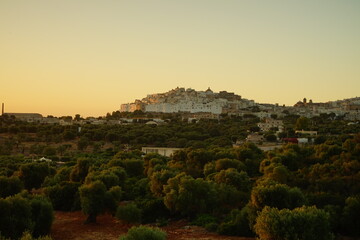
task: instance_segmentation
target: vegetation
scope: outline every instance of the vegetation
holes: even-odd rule
[[[158,228],[154,228],[143,226],[134,227],[130,228],[127,234],[126,235],[119,238],[121,240],[145,240],[143,239],[152,240],[165,240],[166,238],[166,233],[161,230]]]
[[[70,211],[81,210],[87,217],[86,223],[96,222],[97,216],[108,213],[127,223],[151,223],[166,224],[169,219],[187,218],[192,223],[221,234],[243,236],[257,236],[262,239],[331,239],[338,235],[360,238],[360,173],[360,130],[357,124],[348,125],[342,119],[335,120],[324,115],[310,119],[289,115],[284,118],[287,138],[293,136],[295,129],[317,130],[319,134],[308,145],[285,144],[280,148],[265,152],[259,149],[257,145],[245,142],[233,148],[232,144],[245,139],[247,131],[258,131],[256,123],[260,120],[253,116],[236,117],[224,116],[219,120],[201,120],[197,123],[185,123],[178,115],[168,115],[165,125],[151,126],[142,124],[141,119],[132,125],[83,125],[79,133],[78,126],[65,126],[18,122],[14,119],[0,117],[0,232],[2,238],[19,239],[40,239],[49,233],[53,219],[53,210]],[[120,239],[128,239],[165,239],[165,235],[158,230],[139,226]],[[139,146],[180,147],[170,158],[154,153],[142,154]],[[109,114],[107,119],[117,119],[118,113]],[[50,161],[39,161],[41,157],[49,157]],[[275,133],[262,133],[269,136]],[[268,137],[272,142],[274,137]]]

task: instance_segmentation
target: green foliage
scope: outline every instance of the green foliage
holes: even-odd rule
[[[51,175],[52,171],[47,163],[29,163],[27,164],[23,164],[20,166],[19,173],[19,177],[22,182],[23,182],[26,189],[31,190],[32,188],[36,188],[36,189],[40,187],[46,177]]]
[[[3,236],[9,238],[13,239],[17,239],[21,237],[22,233],[27,230],[32,231],[34,224],[32,221],[32,215],[31,211],[32,211],[30,203],[28,200],[20,196],[13,196],[5,199],[0,199],[0,231]]]
[[[251,189],[251,182],[249,177],[246,172],[243,171],[239,172],[235,169],[233,168],[228,168],[230,169],[222,170],[214,176],[214,178],[215,182],[220,183],[221,183],[233,186],[238,190],[240,191],[247,192]]]
[[[330,231],[329,215],[324,210],[320,210],[315,207],[307,207],[295,208],[294,210],[284,209],[280,210],[276,208],[266,207],[261,211],[258,217],[254,228],[256,233],[261,240],[286,239],[318,240],[332,240],[333,236]]]
[[[201,214],[197,216],[191,223],[193,225],[201,226],[204,227],[209,224],[212,223],[216,223],[217,221],[217,220],[214,216],[206,214]]]
[[[0,176],[0,198],[6,198],[6,197],[14,195],[20,192],[23,188],[23,184],[21,180],[17,177],[10,177]]]
[[[360,213],[360,197],[350,197],[346,199],[346,200],[341,219],[341,223],[342,233],[347,235],[350,236],[356,237],[360,237],[360,217],[359,219]]]
[[[211,212],[214,208],[216,204],[216,192],[214,184],[206,181],[200,178],[195,179],[182,173],[168,180],[168,184],[164,188],[164,194],[165,192],[164,202],[167,208],[173,212],[178,212],[185,216],[194,216],[200,213],[206,213]]]
[[[296,122],[295,126],[296,130],[309,130],[310,122],[310,120],[308,118],[304,117],[299,117]]]
[[[248,206],[246,206],[240,210],[236,209],[232,210],[230,214],[229,215],[228,220],[221,223],[216,231],[220,234],[227,235],[231,235],[247,237],[253,237],[254,235],[250,228],[250,223],[249,219],[250,217],[253,213],[252,209]]]
[[[141,209],[142,215],[142,222],[144,223],[159,222],[160,220],[160,224],[166,223],[166,219],[169,218],[170,214],[169,210],[168,210],[164,204],[163,199],[161,198],[147,197],[149,198],[142,198],[137,200],[136,202],[137,206]]]
[[[83,183],[88,173],[90,165],[90,160],[86,158],[80,158],[77,160],[77,164],[74,167],[70,174],[70,180],[72,181],[79,182]]]
[[[140,209],[134,203],[130,203],[130,204],[118,206],[116,213],[116,218],[123,221],[127,223],[140,223],[141,221],[141,217],[142,213]]]
[[[114,215],[118,206],[118,203],[121,199],[122,195],[122,191],[120,186],[112,186],[105,194],[105,205],[109,212]]]
[[[252,205],[261,210],[264,206],[276,207],[280,209],[284,208],[288,208],[290,209],[304,205],[306,201],[305,197],[299,188],[291,188],[284,184],[279,184],[275,182],[266,182],[262,185],[259,185],[254,188],[251,193],[251,201]]]
[[[144,166],[144,161],[140,159],[126,159],[124,160],[123,161],[123,167],[125,168],[126,172],[129,177],[134,177],[143,176]]]
[[[225,170],[229,168],[233,168],[239,171],[245,170],[245,168],[246,168],[244,164],[238,160],[234,159],[228,159],[224,158],[226,159],[220,159],[215,162],[215,167],[216,171],[218,171]]]
[[[83,185],[79,188],[80,198],[82,211],[86,214],[88,215],[88,217],[86,221],[86,223],[91,223],[96,222],[96,218],[99,214],[103,213],[105,209],[104,206],[105,200],[106,186],[100,181],[96,181],[91,183]]]
[[[219,215],[228,213],[231,210],[245,205],[249,200],[249,193],[246,193],[238,190],[234,187],[230,185],[222,184],[215,184],[216,193],[216,197],[217,207],[212,211],[215,213]]]
[[[80,201],[79,190],[78,190],[81,185],[81,183],[73,182],[62,182],[56,185],[44,188],[44,192],[45,194],[50,200],[55,210],[68,211],[72,211],[81,209],[80,208]]]
[[[0,230],[1,236],[7,238],[16,239],[20,238],[23,234],[23,232],[28,231],[32,233],[34,237],[49,234],[53,219],[53,210],[50,202],[46,198],[39,196],[32,196],[28,194],[24,193],[25,194],[20,194],[6,198],[7,199],[0,198]]]
[[[54,217],[53,208],[51,202],[47,199],[43,197],[39,196],[35,196],[30,202],[32,211],[32,221],[34,224],[33,232],[33,236],[37,237],[46,235],[50,233],[50,231]]]
[[[133,226],[135,227],[130,228],[128,232],[125,236],[122,236],[118,239],[121,240],[165,240],[167,235],[165,232],[158,228],[154,228],[145,226],[137,226],[139,227]]]
[[[51,240],[53,239],[49,236],[41,236],[37,238],[33,237],[30,233],[31,232],[26,231],[26,233],[25,231],[19,240]]]
[[[111,187],[119,185],[120,183],[119,177],[115,173],[110,170],[104,170],[100,172],[96,171],[93,171],[88,174],[85,180],[85,185],[94,181],[100,181],[104,183],[107,188],[108,189],[112,188]]]
[[[150,180],[150,189],[153,194],[158,197],[159,197],[163,196],[163,189],[166,184],[168,180],[168,179],[172,178],[176,176],[176,174],[174,171],[165,169],[161,169],[163,170],[155,172],[151,175]]]

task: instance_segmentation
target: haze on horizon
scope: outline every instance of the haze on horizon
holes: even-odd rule
[[[41,0],[1,0],[0,5],[0,66],[1,102],[5,102],[6,112],[37,112],[46,115],[61,116],[65,115],[100,116],[119,109],[121,103],[125,103],[146,97],[147,94],[165,92],[177,87],[193,88],[197,90],[205,90],[209,87],[216,92],[223,90],[230,91],[257,102],[275,103],[291,105],[305,97],[316,102],[322,102],[360,96],[360,0],[287,1],[283,0],[229,0],[225,1],[205,0],[181,0],[176,1],[156,0],[131,0],[126,1],[74,0],[55,1]]]

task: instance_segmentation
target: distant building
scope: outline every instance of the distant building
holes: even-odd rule
[[[247,142],[257,143],[264,142],[265,138],[264,140],[264,136],[257,133],[252,133],[248,135],[246,139],[246,143]]]
[[[169,157],[176,151],[181,150],[181,148],[175,148],[157,147],[142,147],[142,152],[146,153],[144,154],[153,153],[157,153],[164,156]]]
[[[41,114],[37,113],[5,113],[2,115],[13,116],[17,119],[21,121],[32,122],[40,122],[43,118],[43,116]]]
[[[310,131],[302,130],[298,130],[294,132],[297,134],[306,135],[312,136],[316,136],[317,135],[317,131]]]
[[[122,112],[132,112],[136,110],[141,110],[147,112],[176,113],[209,113],[213,114],[230,113],[238,112],[240,109],[256,105],[254,101],[240,98],[241,96],[223,91],[216,93],[209,88],[205,91],[196,91],[190,88],[187,89],[178,87],[165,93],[151,94],[141,100],[137,100],[133,103],[122,104],[120,110]]]

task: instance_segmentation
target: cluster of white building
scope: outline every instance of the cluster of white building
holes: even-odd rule
[[[178,113],[176,112],[199,113],[205,113],[219,114],[239,111],[241,109],[257,105],[253,100],[242,99],[241,96],[223,91],[216,93],[209,88],[205,91],[196,91],[190,88],[186,89],[177,87],[177,88],[165,93],[151,94],[141,100],[137,100],[133,103],[122,104],[120,110],[122,112],[132,112],[136,110],[141,110],[145,112]]]

